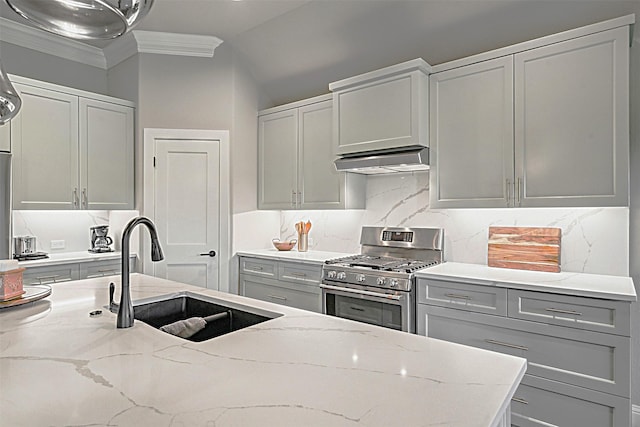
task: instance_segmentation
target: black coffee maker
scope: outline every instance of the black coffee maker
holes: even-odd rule
[[[113,243],[113,239],[111,237],[107,236],[109,227],[108,225],[102,225],[96,226],[90,228],[91,243],[91,247],[88,252],[98,253],[111,252],[115,250],[109,246]]]

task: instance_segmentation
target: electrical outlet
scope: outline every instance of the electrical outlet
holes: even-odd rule
[[[53,250],[54,249],[64,249],[65,247],[65,240],[51,240],[50,244],[50,248]]]
[[[308,247],[312,247],[314,245],[314,241],[312,237],[308,237]]]

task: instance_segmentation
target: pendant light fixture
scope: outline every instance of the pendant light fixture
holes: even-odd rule
[[[3,125],[12,119],[19,111],[22,103],[18,94],[2,67],[0,62],[0,125]]]
[[[8,5],[17,13],[35,26],[52,33],[75,39],[101,39],[105,40],[117,38],[135,26],[149,12],[154,0],[5,0]]]

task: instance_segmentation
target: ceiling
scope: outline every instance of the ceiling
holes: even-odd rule
[[[418,57],[433,65],[542,36],[633,13],[640,19],[640,0],[241,0],[156,0],[153,9],[136,29],[180,33],[213,35],[232,45],[234,49],[246,62],[254,76],[274,105],[328,92],[328,83],[358,74]],[[18,20],[3,2],[0,15]]]

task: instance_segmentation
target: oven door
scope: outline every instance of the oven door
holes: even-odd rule
[[[386,294],[382,292],[369,290],[366,288],[355,285],[345,286],[336,286],[321,282],[323,313],[334,316],[412,333],[415,333],[415,322],[413,305],[415,302],[411,292],[396,292],[392,294]]]

